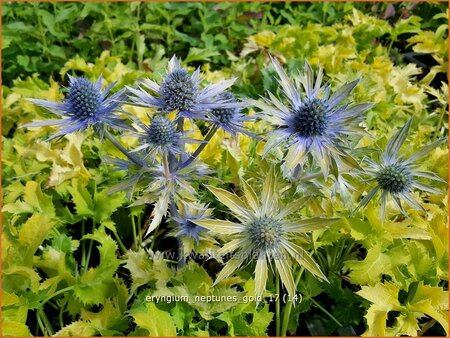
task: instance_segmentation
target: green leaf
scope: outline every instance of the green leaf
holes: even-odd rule
[[[2,274],[3,278],[3,282],[2,287],[9,292],[15,290],[25,290],[29,288],[34,292],[37,292],[39,288],[39,282],[41,278],[37,272],[31,268],[22,266],[15,266],[7,268],[3,268]]]
[[[387,272],[392,268],[392,264],[391,260],[387,254],[383,253],[382,249],[381,244],[378,244],[369,249],[368,249],[366,258],[361,261],[356,261],[352,260],[347,262],[347,266],[352,270],[350,274],[351,281],[356,284],[361,284],[363,285],[368,284],[372,285],[376,283],[380,280],[381,275]]]
[[[113,194],[108,194],[108,189],[106,189],[94,195],[94,203],[95,205],[93,209],[94,218],[95,222],[100,223],[105,220],[111,217],[112,213],[116,211],[119,207],[123,205],[126,200],[124,192]]]
[[[177,329],[181,331],[184,336],[184,328],[189,326],[193,319],[195,314],[195,310],[184,302],[177,302],[174,307],[170,312],[172,316],[172,318]]]
[[[386,332],[386,321],[388,312],[394,310],[398,311],[401,310],[401,306],[398,300],[398,293],[400,288],[390,283],[383,284],[377,284],[372,287],[363,286],[361,290],[357,292],[357,294],[373,303],[370,307],[365,317],[367,321],[368,328],[365,334],[372,336],[384,336]]]
[[[191,261],[181,270],[179,270],[177,277],[181,279],[188,288],[190,294],[195,295],[208,295],[213,283],[212,278],[208,274],[206,270],[197,264]]]
[[[184,61],[185,63],[189,63],[195,61],[209,61],[212,56],[220,55],[220,53],[215,49],[200,49],[195,47],[191,47],[187,56]]]
[[[49,53],[53,56],[62,59],[66,59],[66,55],[64,50],[62,47],[55,45],[51,45],[48,49]]]
[[[150,336],[176,336],[177,334],[175,325],[169,313],[161,310],[157,308],[155,304],[148,302],[150,303],[145,303],[145,305],[138,308],[130,311],[130,314],[133,318],[135,323],[142,328],[147,329]]]
[[[407,306],[408,310],[415,312],[420,312],[425,314],[437,320],[448,335],[448,291],[444,291],[441,287],[437,287],[426,285],[422,282],[420,282],[414,296],[410,302]]]
[[[66,326],[59,331],[55,333],[55,336],[78,336],[85,337],[92,336],[96,334],[96,330],[90,323],[85,321],[80,320],[75,322],[74,322]]]
[[[12,337],[17,337],[32,336],[27,325],[26,324],[14,321],[7,321],[2,318],[2,336],[5,337],[11,336]]]
[[[2,240],[4,249],[2,258],[3,266],[3,270],[9,267],[13,268],[17,268],[18,266],[31,267],[33,263],[33,256],[43,242],[51,228],[56,224],[47,216],[38,214],[34,214],[18,229],[11,226],[11,231],[16,230],[14,231],[18,236],[15,238],[11,238],[9,234],[4,233]]]
[[[97,241],[101,244],[97,247],[100,254],[100,261],[99,265],[86,271],[79,279],[74,288],[75,295],[83,304],[99,304],[103,302],[105,298],[110,297],[117,292],[116,284],[113,276],[120,264],[120,262],[116,255],[117,245],[115,241],[110,236],[106,234],[103,228],[95,230],[93,234],[84,235],[83,240],[90,239]]]
[[[96,331],[102,335],[109,332],[114,331],[121,331],[126,329],[128,325],[128,321],[124,319],[122,312],[118,308],[114,306],[112,300],[107,300],[103,304],[103,308],[98,312],[91,312],[81,308],[81,319],[90,323],[94,327]]]
[[[94,216],[95,212],[94,203],[92,198],[84,183],[78,179],[72,179],[72,185],[67,187],[68,190],[72,196],[73,201],[76,207],[77,215],[82,216],[86,216],[90,217]]]
[[[22,67],[27,68],[28,64],[29,64],[30,60],[29,56],[25,55],[18,55],[17,57],[17,61]]]
[[[55,209],[53,205],[52,198],[44,194],[41,189],[39,183],[32,181],[28,181],[25,187],[24,192],[23,201],[16,201],[15,203],[4,205],[3,211],[14,213],[30,213],[37,212],[41,214],[45,215],[49,217],[55,217]]]
[[[373,303],[369,308],[365,317],[367,321],[368,328],[364,335],[373,336],[396,335],[404,335],[409,334],[416,337],[418,328],[417,319],[413,320],[413,318],[421,318],[420,314],[429,316],[437,320],[442,326],[447,333],[448,325],[448,317],[447,313],[448,305],[448,292],[439,287],[434,287],[426,285],[420,282],[414,295],[410,301],[405,305],[401,305],[398,300],[400,287],[390,283],[377,284],[372,287],[363,286],[357,294]],[[391,311],[400,311],[402,315],[398,318],[393,327],[386,327],[387,314]]]
[[[62,31],[58,26],[58,28],[56,27],[55,16],[44,10],[40,9],[35,13],[38,15],[42,18],[42,22],[53,36],[63,39],[67,37],[67,34]]]
[[[125,267],[130,270],[133,282],[132,292],[139,286],[145,284],[152,276],[151,266],[151,262],[150,258],[146,253],[144,249],[140,248],[138,252],[129,250],[127,253],[127,257]]]
[[[23,323],[25,324],[27,319],[28,310],[27,306],[14,306],[12,307],[2,308],[2,320]]]
[[[251,306],[246,306],[249,304],[241,304],[241,305],[229,311],[223,313],[219,316],[217,318],[227,323],[228,329],[228,334],[232,336],[267,336],[267,329],[273,318],[274,313],[269,311],[269,305],[265,304],[259,311],[252,303]],[[246,316],[246,314],[250,314],[250,316]]]

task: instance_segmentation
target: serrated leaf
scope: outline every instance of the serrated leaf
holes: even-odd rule
[[[135,292],[138,287],[147,283],[154,277],[150,258],[142,248],[138,251],[127,251],[127,257],[125,267],[131,272],[132,282],[131,292]]]
[[[81,319],[90,323],[94,327],[96,331],[103,335],[105,333],[116,330],[125,330],[128,325],[128,321],[124,320],[124,316],[120,310],[114,306],[112,300],[107,300],[103,304],[103,308],[98,312],[90,312],[85,309],[81,309]]]
[[[83,182],[77,179],[72,179],[72,185],[67,187],[68,191],[69,191],[72,197],[73,202],[75,203],[77,215],[84,216],[93,217],[95,213],[93,200],[88,190]]]
[[[169,313],[161,310],[157,308],[155,304],[151,303],[145,303],[145,305],[138,308],[130,311],[130,314],[133,318],[135,323],[142,328],[148,330],[150,336],[176,336],[177,333],[175,325]]]
[[[103,228],[95,230],[93,234],[84,235],[83,240],[90,239],[95,240],[101,244],[97,247],[100,254],[100,262],[97,267],[88,269],[84,274],[80,276],[78,281],[74,288],[74,292],[76,297],[85,304],[99,304],[103,302],[105,298],[112,296],[117,291],[114,279],[114,275],[120,264],[120,262],[116,255],[117,245],[115,241],[110,236],[105,233]]]
[[[15,321],[7,321],[2,318],[2,336],[5,337],[11,336],[12,337],[17,337],[32,336],[27,325],[23,323]]]
[[[123,205],[126,200],[124,192],[113,194],[108,194],[107,189],[106,189],[94,195],[94,200],[95,206],[93,212],[94,216],[94,220],[99,223],[111,217],[112,213],[116,211],[119,207]]]
[[[41,278],[37,272],[31,268],[22,266],[14,266],[6,269],[3,269],[2,273],[3,277],[3,282],[2,287],[8,290],[25,290],[29,287],[33,292],[37,292],[39,288],[39,282]]]
[[[392,264],[389,256],[382,252],[382,248],[380,244],[379,244],[367,250],[367,255],[365,259],[361,261],[348,261],[347,265],[351,270],[350,277],[353,283],[363,285],[368,284],[372,285],[380,280],[380,276],[391,269]]]
[[[3,211],[14,213],[30,213],[37,212],[52,218],[55,217],[55,209],[53,205],[53,202],[51,197],[44,194],[41,189],[40,185],[36,182],[32,181],[28,181],[24,189],[23,201],[17,201],[14,203],[8,204],[4,206]]]
[[[79,320],[68,325],[61,329],[60,331],[56,332],[54,336],[76,336],[87,337],[92,336],[96,334],[96,331],[94,327],[89,323],[85,321]]]

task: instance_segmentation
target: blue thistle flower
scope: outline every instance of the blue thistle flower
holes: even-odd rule
[[[255,119],[257,116],[245,116],[242,112],[242,107],[236,107],[224,107],[211,109],[207,115],[207,120],[234,136],[238,133],[242,133],[254,138],[258,138],[256,135],[246,130],[246,128],[242,123],[248,121]],[[226,102],[237,103],[235,96],[229,91],[225,91],[218,96],[218,98]]]
[[[177,237],[181,237],[185,236],[191,238],[195,240],[196,244],[199,244],[200,239],[199,235],[207,230],[207,229],[203,227],[196,224],[195,222],[210,216],[211,214],[211,209],[208,209],[207,205],[201,204],[194,204],[192,203],[188,204],[182,201],[180,204],[181,208],[179,208],[177,214],[172,216],[172,218],[178,225],[176,233],[174,235]]]
[[[157,115],[152,118],[149,126],[146,125],[139,120],[132,116],[131,117],[137,126],[137,127],[143,131],[138,131],[132,135],[137,136],[139,140],[140,145],[131,152],[141,151],[147,154],[146,156],[150,155],[154,161],[158,154],[181,154],[185,152],[184,147],[184,143],[196,143],[201,141],[190,139],[185,136],[186,132],[178,131],[175,123],[165,116]]]
[[[195,105],[195,101],[198,90],[198,86],[190,76],[185,69],[175,69],[166,76],[160,87],[161,98],[163,105],[162,110],[166,112],[175,111],[190,111]]]
[[[338,168],[344,165],[351,168],[359,168],[358,164],[346,150],[346,139],[349,134],[364,134],[364,129],[357,124],[362,120],[362,113],[371,107],[373,103],[366,103],[350,105],[344,102],[360,80],[354,81],[346,84],[331,95],[329,86],[322,86],[323,71],[320,67],[315,80],[312,69],[308,62],[305,63],[305,73],[298,78],[290,79],[282,67],[276,60],[272,59],[272,63],[279,77],[278,81],[286,97],[288,104],[284,104],[271,93],[268,93],[270,99],[263,99],[263,102],[253,101],[254,105],[267,113],[266,120],[275,127],[270,133],[263,154],[264,158],[273,149],[283,144],[288,151],[284,158],[283,172],[287,176],[303,165],[310,155],[318,163],[325,178],[329,176],[330,168],[333,172],[338,173]],[[305,92],[300,92],[302,87]]]
[[[182,68],[179,60],[174,55],[168,65],[167,73],[160,86],[155,82],[148,79],[142,81],[137,89],[127,87],[130,93],[129,97],[133,104],[138,106],[154,108],[163,113],[168,113],[173,111],[177,111],[177,117],[198,118],[205,119],[205,112],[211,109],[223,107],[239,107],[238,103],[231,103],[224,100],[218,96],[222,93],[234,83],[235,79],[226,80],[216,84],[208,85],[201,89],[200,71],[199,67],[192,75],[189,75],[186,69]]]
[[[225,279],[249,261],[256,261],[255,272],[255,294],[259,296],[263,295],[267,281],[270,266],[280,275],[282,282],[291,296],[295,294],[296,288],[292,274],[292,268],[296,261],[317,277],[326,281],[326,277],[320,269],[318,265],[303,246],[298,244],[296,240],[307,232],[323,228],[337,221],[337,218],[294,218],[297,211],[304,206],[306,200],[300,199],[286,205],[281,201],[275,172],[272,168],[266,175],[261,193],[257,194],[254,190],[245,180],[241,181],[243,185],[243,196],[239,196],[223,189],[211,186],[206,186],[216,197],[219,201],[229,208],[236,220],[234,221],[206,218],[194,222],[218,234],[226,236],[228,242],[216,252],[221,255],[234,254],[216,278],[215,285]]]
[[[180,167],[179,164],[187,160],[189,154],[181,154],[180,158],[180,162],[174,161],[164,161],[160,164],[155,162],[149,163],[145,170],[148,175],[149,179],[145,179],[145,187],[141,195],[132,205],[139,205],[151,203],[156,203],[152,215],[152,220],[145,236],[152,232],[161,222],[163,217],[167,214],[170,202],[177,202],[184,199],[195,200],[198,191],[189,183],[209,178],[208,174],[213,172],[209,170],[207,165],[196,159],[188,165]]]
[[[101,92],[102,80],[101,75],[95,83],[93,83],[83,77],[76,78],[69,75],[69,84],[68,93],[65,99],[60,103],[46,100],[34,99],[28,99],[32,102],[49,110],[53,113],[63,117],[60,119],[36,122],[24,125],[23,127],[31,127],[59,125],[61,130],[50,137],[49,140],[58,137],[71,133],[84,130],[93,125],[102,138],[105,126],[115,127],[121,129],[128,129],[126,123],[113,113],[120,105],[119,100],[123,97],[124,89],[106,98],[108,94],[115,84],[114,82]]]
[[[373,177],[368,181],[375,181],[377,184],[360,202],[354,212],[361,208],[365,207],[376,194],[381,190],[381,198],[380,219],[384,221],[387,199],[391,196],[396,206],[406,217],[408,216],[401,204],[402,199],[411,207],[418,210],[426,211],[422,205],[415,199],[411,192],[415,189],[436,194],[442,192],[428,184],[421,183],[418,179],[423,178],[434,181],[445,182],[442,178],[431,172],[416,170],[419,165],[415,162],[426,155],[433,149],[446,141],[444,137],[425,146],[408,158],[398,154],[400,149],[406,138],[411,125],[412,119],[409,119],[405,125],[397,132],[392,136],[387,145],[386,150],[381,159],[381,163],[377,163],[370,159],[366,159],[369,165],[365,171]]]

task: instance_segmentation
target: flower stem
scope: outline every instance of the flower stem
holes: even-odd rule
[[[85,241],[82,240],[81,243],[82,252],[81,259],[81,267],[84,269],[86,265],[86,248]],[[83,221],[82,219],[81,229],[82,235],[81,233],[81,238],[86,234],[85,223],[84,219]]]
[[[170,171],[170,167],[168,158],[168,154],[167,153],[163,153],[162,155],[162,159],[163,163],[164,174],[167,179],[170,179],[171,175]]]
[[[435,135],[435,138],[438,139],[444,135],[441,136],[439,133],[441,128],[441,126],[443,122],[444,116],[446,112],[445,108],[444,110],[443,108],[440,114],[440,117],[438,122],[437,127],[435,130],[437,131]]]
[[[46,328],[45,328],[41,318],[40,315],[41,312],[39,310],[37,311],[36,312],[36,317],[38,324],[43,336],[45,336],[47,335],[47,331]]]
[[[323,312],[338,325],[341,327],[343,327],[343,325],[330,313],[324,308],[316,301],[312,298],[310,298],[311,302],[319,309]]]
[[[110,131],[105,130],[105,134],[107,139],[115,146],[132,161],[136,164],[140,166],[144,166],[146,165],[144,161],[135,155],[131,153],[122,145],[114,138],[115,137],[108,132]]]
[[[141,217],[138,217],[137,228],[138,226],[138,236],[139,246],[142,246],[142,232],[141,221]]]
[[[178,268],[182,268],[185,264],[185,259],[183,249],[183,243],[181,239],[182,238],[177,238],[178,246],[178,250],[179,256],[177,264]],[[172,218],[172,222],[176,222],[173,217],[178,217],[178,212],[177,207],[174,201],[172,200],[169,205],[170,213]]]
[[[42,320],[45,326],[47,332],[50,336],[54,334],[52,327],[52,326],[49,321],[48,318],[45,313],[41,308],[40,310],[38,310],[40,313],[41,320]]]
[[[64,326],[63,316],[65,308],[68,302],[68,298],[65,298],[63,303],[60,307],[59,314],[59,320],[60,328],[62,329]]]
[[[178,244],[179,256],[178,265],[177,263],[178,268],[182,268],[185,264],[185,259],[183,251],[183,244],[181,238],[178,238]]]
[[[210,130],[206,136],[203,142],[195,151],[188,160],[181,164],[181,168],[184,168],[190,164],[196,159],[206,146],[217,130],[219,128],[215,125],[213,126],[212,126]]]
[[[290,316],[292,308],[292,301],[287,303],[283,313],[283,321],[280,336],[286,336]],[[304,267],[300,267],[300,268],[296,277],[294,284],[297,290],[297,286],[299,282],[304,271]]]
[[[116,239],[119,245],[119,246],[123,253],[126,253],[127,251],[127,249],[121,240],[116,231],[113,231],[114,236]]]
[[[138,247],[138,242],[136,226],[135,218],[132,214],[131,217],[132,226],[133,238],[133,247],[136,251]]]
[[[88,267],[89,263],[92,250],[93,244],[93,240],[91,239],[90,241],[88,250],[86,258],[86,262],[84,268],[84,274],[88,269]]]
[[[70,286],[68,287],[67,287],[58,291],[57,291],[50,296],[46,298],[42,303],[41,301],[41,305],[45,304],[47,302],[51,299],[62,293],[66,292],[67,291],[73,290],[74,286]]]
[[[280,273],[276,272],[275,277],[275,284],[277,300],[276,301],[276,336],[278,337],[280,336],[281,328],[281,311],[280,313],[281,307],[281,300],[282,298],[280,294],[280,281],[279,274]]]

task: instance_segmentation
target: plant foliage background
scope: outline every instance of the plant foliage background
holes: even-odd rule
[[[306,59],[315,67],[320,63],[332,85],[361,77],[352,97],[353,101],[376,103],[366,114],[365,127],[374,137],[365,136],[354,147],[361,152],[386,146],[387,140],[413,116],[412,128],[403,151],[410,152],[442,137],[448,137],[448,14],[445,3],[137,3],[2,3],[2,189],[2,335],[22,336],[31,335],[141,335],[274,335],[274,302],[189,302],[157,303],[144,301],[147,295],[254,295],[253,270],[244,268],[222,283],[212,284],[222,265],[214,260],[191,259],[179,270],[176,263],[151,253],[176,252],[177,240],[169,236],[170,222],[163,223],[153,241],[134,241],[133,229],[143,229],[151,214],[153,205],[128,207],[130,203],[123,191],[110,195],[107,190],[125,176],[103,160],[108,156],[121,156],[111,144],[92,137],[93,131],[68,135],[61,142],[44,142],[53,128],[18,128],[31,121],[49,119],[51,114],[24,98],[62,99],[61,89],[67,85],[67,74],[83,75],[94,81],[101,73],[107,85],[117,80],[119,89],[143,77],[160,79],[168,61],[175,53],[192,70],[199,65],[208,81],[213,82],[232,77],[239,78],[232,88],[235,95],[257,99],[267,90],[275,92],[277,88],[273,70],[268,66],[270,54],[278,58],[290,72],[302,67]],[[309,249],[330,282],[317,281],[309,272],[303,273],[296,289],[303,299],[288,312],[287,333],[295,335],[445,335],[448,325],[448,244],[446,183],[438,183],[441,193],[415,195],[426,206],[427,214],[408,209],[410,217],[380,222],[376,201],[352,216],[340,195],[333,194],[331,184],[305,184],[298,192],[292,183],[286,190],[290,199],[307,196],[305,216],[342,217],[333,226],[311,233]],[[241,191],[243,175],[260,183],[268,164],[261,160],[262,145],[243,134],[235,138],[218,131],[208,144],[200,158],[218,173],[223,189]],[[431,150],[421,167],[447,179],[448,152],[444,146]],[[207,190],[198,185],[202,200],[209,204],[219,218],[227,211]],[[369,190],[364,182],[355,178],[352,209]],[[132,114],[145,118],[145,108],[123,107]],[[265,120],[248,123],[251,130],[265,129]],[[136,144],[135,137],[120,138],[128,148]],[[81,255],[82,249],[92,253],[88,260]],[[274,293],[274,286],[269,280],[268,293]],[[195,132],[202,136],[200,125]]]

